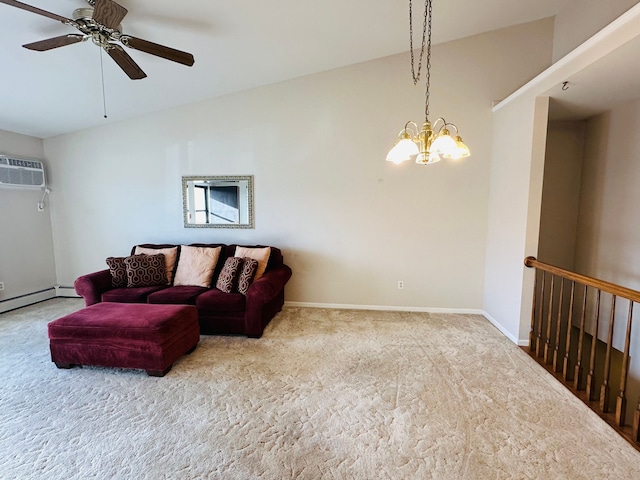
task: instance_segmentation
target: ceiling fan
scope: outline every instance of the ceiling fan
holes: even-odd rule
[[[121,45],[185,65],[191,67],[194,63],[194,58],[192,54],[161,45],[122,33],[121,20],[129,13],[127,9],[112,0],[86,0],[92,7],[80,8],[73,11],[73,20],[15,0],[0,0],[0,2],[21,9],[44,16],[76,28],[82,34],[68,34],[23,45],[24,48],[37,51],[45,51],[77,43],[91,39],[93,43],[104,49],[109,55],[130,78],[135,80],[145,78],[146,74],[125,51]]]

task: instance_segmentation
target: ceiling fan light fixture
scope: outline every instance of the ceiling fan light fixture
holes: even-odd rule
[[[78,8],[73,11],[72,16],[73,20],[77,21],[78,20],[86,20],[93,19],[93,13],[94,9],[91,7],[80,7],[82,8]]]

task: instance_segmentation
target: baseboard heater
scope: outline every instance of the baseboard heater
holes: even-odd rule
[[[65,297],[80,298],[80,295],[77,294],[74,287],[72,286],[57,285],[55,288],[57,297]]]
[[[12,310],[30,305],[56,297],[56,288],[53,287],[48,288],[9,298],[0,300],[0,313],[3,313]]]

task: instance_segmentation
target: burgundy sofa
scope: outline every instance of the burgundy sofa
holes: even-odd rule
[[[196,305],[201,334],[242,334],[252,338],[260,338],[267,324],[281,310],[284,303],[284,288],[292,274],[290,267],[284,264],[281,250],[272,246],[265,274],[251,284],[245,295],[238,293],[225,293],[214,287],[226,259],[233,256],[237,245],[211,244],[196,243],[189,246],[206,247],[221,247],[220,256],[216,265],[210,287],[206,287],[174,285],[126,288],[113,288],[110,270],[106,269],[79,277],[74,284],[76,292],[84,298],[87,306],[103,302]],[[143,244],[139,247],[154,249],[162,249],[178,246],[178,256],[175,269],[179,263],[180,246],[171,244]],[[132,247],[132,256],[136,247]],[[254,248],[264,248],[262,245]]]

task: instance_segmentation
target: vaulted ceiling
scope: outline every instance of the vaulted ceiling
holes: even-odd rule
[[[131,35],[192,53],[195,57],[195,66],[188,67],[133,50],[126,50],[148,75],[146,79],[131,81],[107,55],[89,41],[42,52],[27,50],[21,45],[77,31],[72,28],[45,17],[0,3],[0,129],[44,138],[255,87],[408,51],[408,1],[404,0],[272,0],[244,0],[230,1],[208,0],[117,0],[130,11],[122,22],[123,31]],[[434,44],[555,15],[567,0],[435,0],[433,10]],[[74,9],[88,6],[85,0],[24,0],[31,5],[70,18]],[[419,1],[414,5],[416,37],[421,29],[423,3]],[[103,119],[102,60],[104,67],[104,82],[108,120]]]

